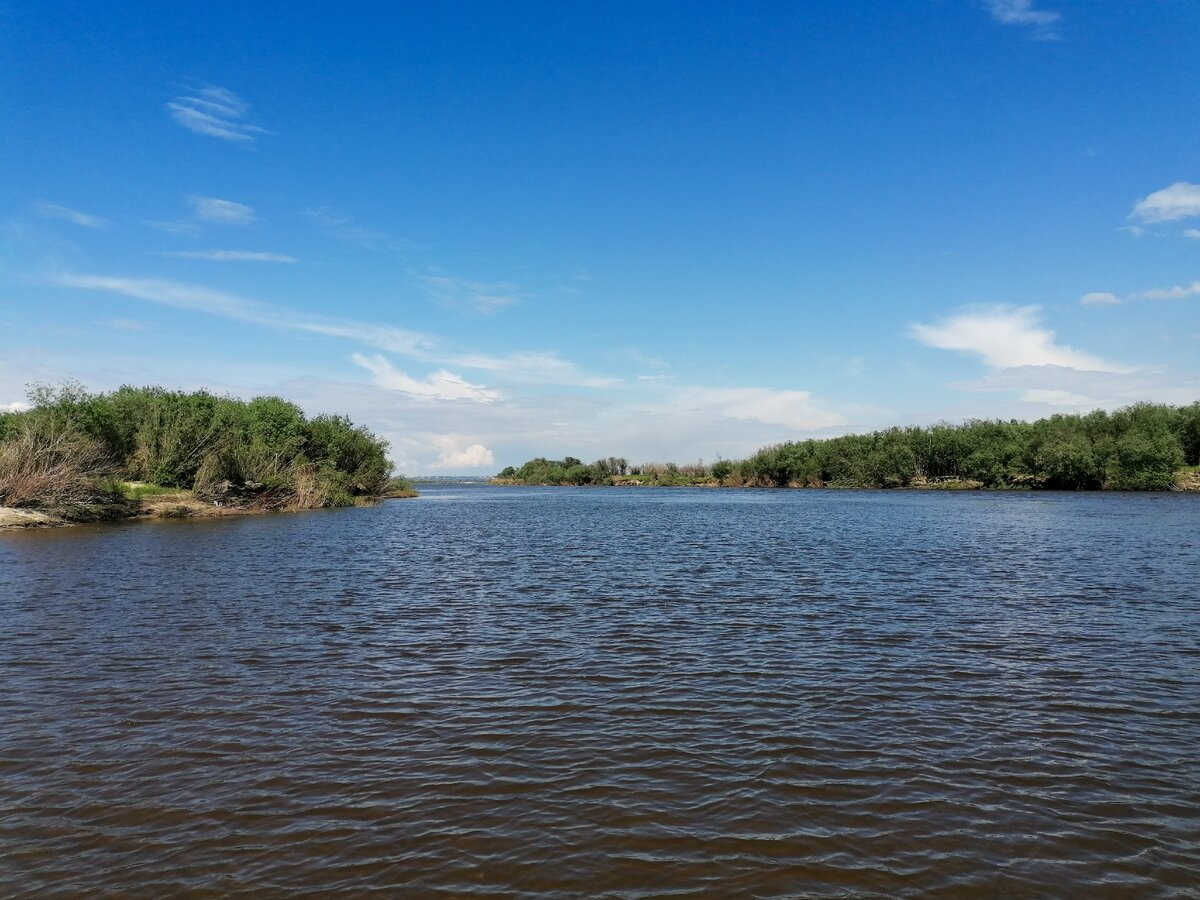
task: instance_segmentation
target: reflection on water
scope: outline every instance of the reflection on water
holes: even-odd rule
[[[492,488],[446,485],[384,507],[215,522],[166,522],[5,535],[0,546],[0,894],[230,895],[295,889],[413,895],[705,896],[990,895],[1195,896],[1200,862],[1200,497]]]

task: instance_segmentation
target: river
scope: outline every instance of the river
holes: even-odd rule
[[[0,535],[0,895],[261,896],[291,891],[424,897],[1194,896],[1200,881],[1200,495],[525,488],[432,485],[420,497],[369,508],[220,520],[157,521]]]

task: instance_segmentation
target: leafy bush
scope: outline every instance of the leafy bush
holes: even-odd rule
[[[170,488],[191,489],[202,495],[227,496],[275,508],[349,505],[361,497],[381,497],[391,472],[386,443],[341,415],[306,418],[296,405],[275,397],[258,397],[248,402],[203,392],[175,392],[156,387],[123,387],[110,394],[92,394],[74,381],[57,387],[35,386],[29,395],[34,407],[26,413],[6,414],[0,422],[0,438],[10,469],[24,467],[18,480],[30,478],[46,455],[20,436],[29,428],[40,434],[73,435],[75,469],[94,481],[108,476]],[[53,470],[46,483],[57,477],[69,480],[66,470]],[[11,496],[23,496],[29,490],[9,488]]]

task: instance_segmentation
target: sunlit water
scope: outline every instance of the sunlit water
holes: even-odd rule
[[[146,523],[0,535],[0,895],[218,896],[298,890],[386,896],[1195,896],[1200,888],[1200,496],[492,488],[441,486],[377,508],[216,521]]]

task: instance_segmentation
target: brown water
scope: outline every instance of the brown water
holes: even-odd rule
[[[423,498],[366,509],[212,522],[167,522],[3,535],[0,551],[0,895],[266,896],[288,890],[388,896],[1196,896],[1200,890],[1200,497],[430,487]]]

